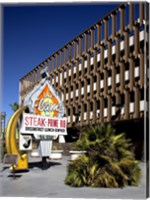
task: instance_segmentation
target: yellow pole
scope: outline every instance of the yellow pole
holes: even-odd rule
[[[23,107],[22,107],[17,110],[11,117],[8,123],[6,133],[6,147],[7,153],[14,154],[18,154],[18,163],[15,167],[15,170],[24,170],[28,169],[28,158],[26,153],[22,155],[19,150],[16,143],[16,130],[17,122],[19,118],[22,113],[27,107],[27,106]]]

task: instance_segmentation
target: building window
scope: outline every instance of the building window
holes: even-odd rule
[[[68,108],[68,116],[70,116],[70,108]]]
[[[100,109],[100,101],[98,101],[96,102],[97,106],[97,109]]]
[[[93,71],[94,67],[94,65],[91,65],[91,71]]]
[[[81,75],[81,71],[79,71],[79,78]]]
[[[85,68],[85,75],[87,72],[87,68]]]
[[[87,106],[88,105],[84,104],[84,112],[87,112]]]
[[[84,87],[84,81],[81,82],[81,87]]]
[[[108,104],[107,99],[106,97],[104,100],[104,108],[107,108]]]
[[[93,111],[93,103],[90,103],[90,111]]]
[[[128,61],[125,65],[125,81],[128,82],[129,82],[129,63]]]

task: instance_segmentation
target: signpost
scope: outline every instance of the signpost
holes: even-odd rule
[[[37,152],[42,158],[44,169],[46,165],[46,158],[50,156],[51,152],[52,145],[52,141],[61,135],[61,141],[63,136],[67,134],[67,118],[64,117],[65,109],[63,103],[57,93],[54,89],[50,83],[49,75],[46,67],[41,73],[42,79],[39,84],[35,86],[31,92],[25,97],[23,107],[20,107],[12,116],[9,121],[6,134],[6,146],[8,154],[18,155],[18,163],[12,165],[15,166],[15,170],[24,169],[28,169],[28,162],[27,151],[33,151],[33,139],[37,146]],[[22,117],[20,129],[19,142],[19,150],[15,138],[16,131],[17,121],[22,114]],[[13,157],[7,155],[4,161],[10,161],[9,159]],[[23,151],[23,155],[21,151]]]

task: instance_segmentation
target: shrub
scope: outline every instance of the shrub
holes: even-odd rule
[[[91,126],[86,129],[81,136],[80,140],[75,143],[74,149],[82,150],[86,150],[86,155],[83,155],[76,159],[70,162],[68,166],[68,174],[65,180],[65,183],[71,186],[76,187],[86,186],[95,187],[124,187],[128,185],[137,186],[139,183],[141,172],[138,161],[134,159],[134,154],[128,149],[131,145],[131,141],[125,138],[125,133],[123,133],[116,135],[114,129],[110,125],[106,126],[102,125],[100,126],[94,126],[96,127]]]

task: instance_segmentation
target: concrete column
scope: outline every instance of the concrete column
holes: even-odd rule
[[[73,107],[71,105],[70,110],[70,122],[72,126],[73,120]]]
[[[129,10],[130,24],[130,32],[133,28],[134,20],[134,4],[131,2],[130,1]]]
[[[116,37],[116,64],[119,65],[120,57],[120,38],[118,37]]]
[[[125,93],[125,119],[129,119],[129,91],[126,90]]]
[[[107,121],[111,121],[111,114],[112,104],[112,100],[110,95],[109,94],[107,100],[108,98],[108,110]]]
[[[120,8],[120,28],[121,34],[123,34],[125,26],[125,15],[124,8]]]
[[[54,69],[54,56],[52,56],[52,72]]]
[[[80,36],[79,41],[79,54],[81,57],[82,53],[82,38]]]
[[[137,58],[139,51],[139,28],[136,26],[134,26],[134,30],[135,34],[134,39],[134,53]]]
[[[108,19],[104,19],[104,42],[106,43],[108,39]]]
[[[109,69],[111,67],[112,63],[112,44],[109,40],[108,45],[108,63]]]
[[[82,65],[81,63],[82,67],[81,72],[81,77],[84,77],[84,64],[85,60],[83,56],[82,58]]]
[[[129,57],[129,36],[128,32],[126,32],[124,33],[125,37],[125,62],[127,62]]]
[[[102,45],[100,48],[100,58],[101,62],[99,63],[101,63],[100,68],[103,69],[104,67],[104,47]]]
[[[90,37],[91,41],[91,49],[94,49],[94,29],[93,28],[90,30],[91,34],[91,39]]]
[[[97,73],[97,90],[96,97],[98,98],[100,95],[100,75],[101,74]]]
[[[87,72],[88,76],[90,73],[90,69],[91,57],[89,53],[87,55]]]
[[[90,102],[88,100],[87,105],[87,121],[89,125],[90,122]]]
[[[97,119],[96,113],[97,109],[96,100],[94,98],[93,103],[93,121],[95,125],[96,121],[96,117]]]
[[[129,79],[130,83],[130,89],[132,89],[134,85],[134,63],[133,58],[130,58],[129,63],[130,67],[129,68],[129,75],[130,81]]]
[[[111,15],[112,19],[112,39],[114,39],[116,35],[116,12]]]
[[[76,65],[76,80],[80,79],[79,78],[79,60],[77,60],[75,61]]]
[[[94,94],[93,90],[93,86],[94,80],[93,82],[94,77],[92,77],[94,76],[90,77],[90,99],[93,99],[93,92]]]
[[[82,81],[78,82],[78,86],[79,90],[78,88],[79,94],[79,102],[81,102],[81,91],[82,85],[81,87],[81,82]]]
[[[62,51],[60,49],[59,53],[60,57],[60,66],[62,66]]]
[[[94,73],[98,72],[97,71],[97,52],[98,51],[94,50]]]
[[[145,2],[140,2],[140,25],[144,24],[143,23],[144,17],[144,6]]]
[[[76,99],[76,87],[74,82],[73,84],[73,105],[75,105]]]
[[[97,24],[97,44],[100,45],[101,41],[101,25],[99,24]]]
[[[77,41],[74,41],[74,59],[76,59],[77,55]]]
[[[112,95],[116,94],[115,93],[116,87],[116,71],[115,66],[112,66]]]
[[[84,101],[88,100],[87,99],[87,81],[88,80],[84,79]]]
[[[38,72],[39,71],[35,70],[34,75],[34,84],[37,84],[38,80]],[[22,85],[22,84],[21,83],[21,85]]]
[[[103,123],[104,121],[104,99],[102,98],[100,98],[100,123]]]
[[[108,88],[107,84],[108,80],[108,73],[105,69],[104,72],[104,96],[108,95],[107,94]]]
[[[69,59],[71,62],[72,56],[73,58],[72,53],[72,44],[73,46],[72,42],[70,45],[69,43],[69,57],[70,57]]]
[[[56,69],[58,66],[58,54],[56,52],[55,56],[56,62]]]
[[[144,53],[141,53],[140,56],[140,87],[143,87],[144,85]]]
[[[85,39],[84,43],[85,41],[85,52],[88,52],[88,34],[87,31],[84,35]]]
[[[64,63],[68,62],[67,61],[67,55],[66,48],[64,48]]]
[[[124,63],[120,63],[120,90],[123,91],[125,86],[125,68]]]
[[[135,87],[134,89],[135,97],[134,111],[134,118],[138,118],[140,113],[139,112],[139,105],[140,99],[139,95],[140,97],[139,92],[139,88]]]

